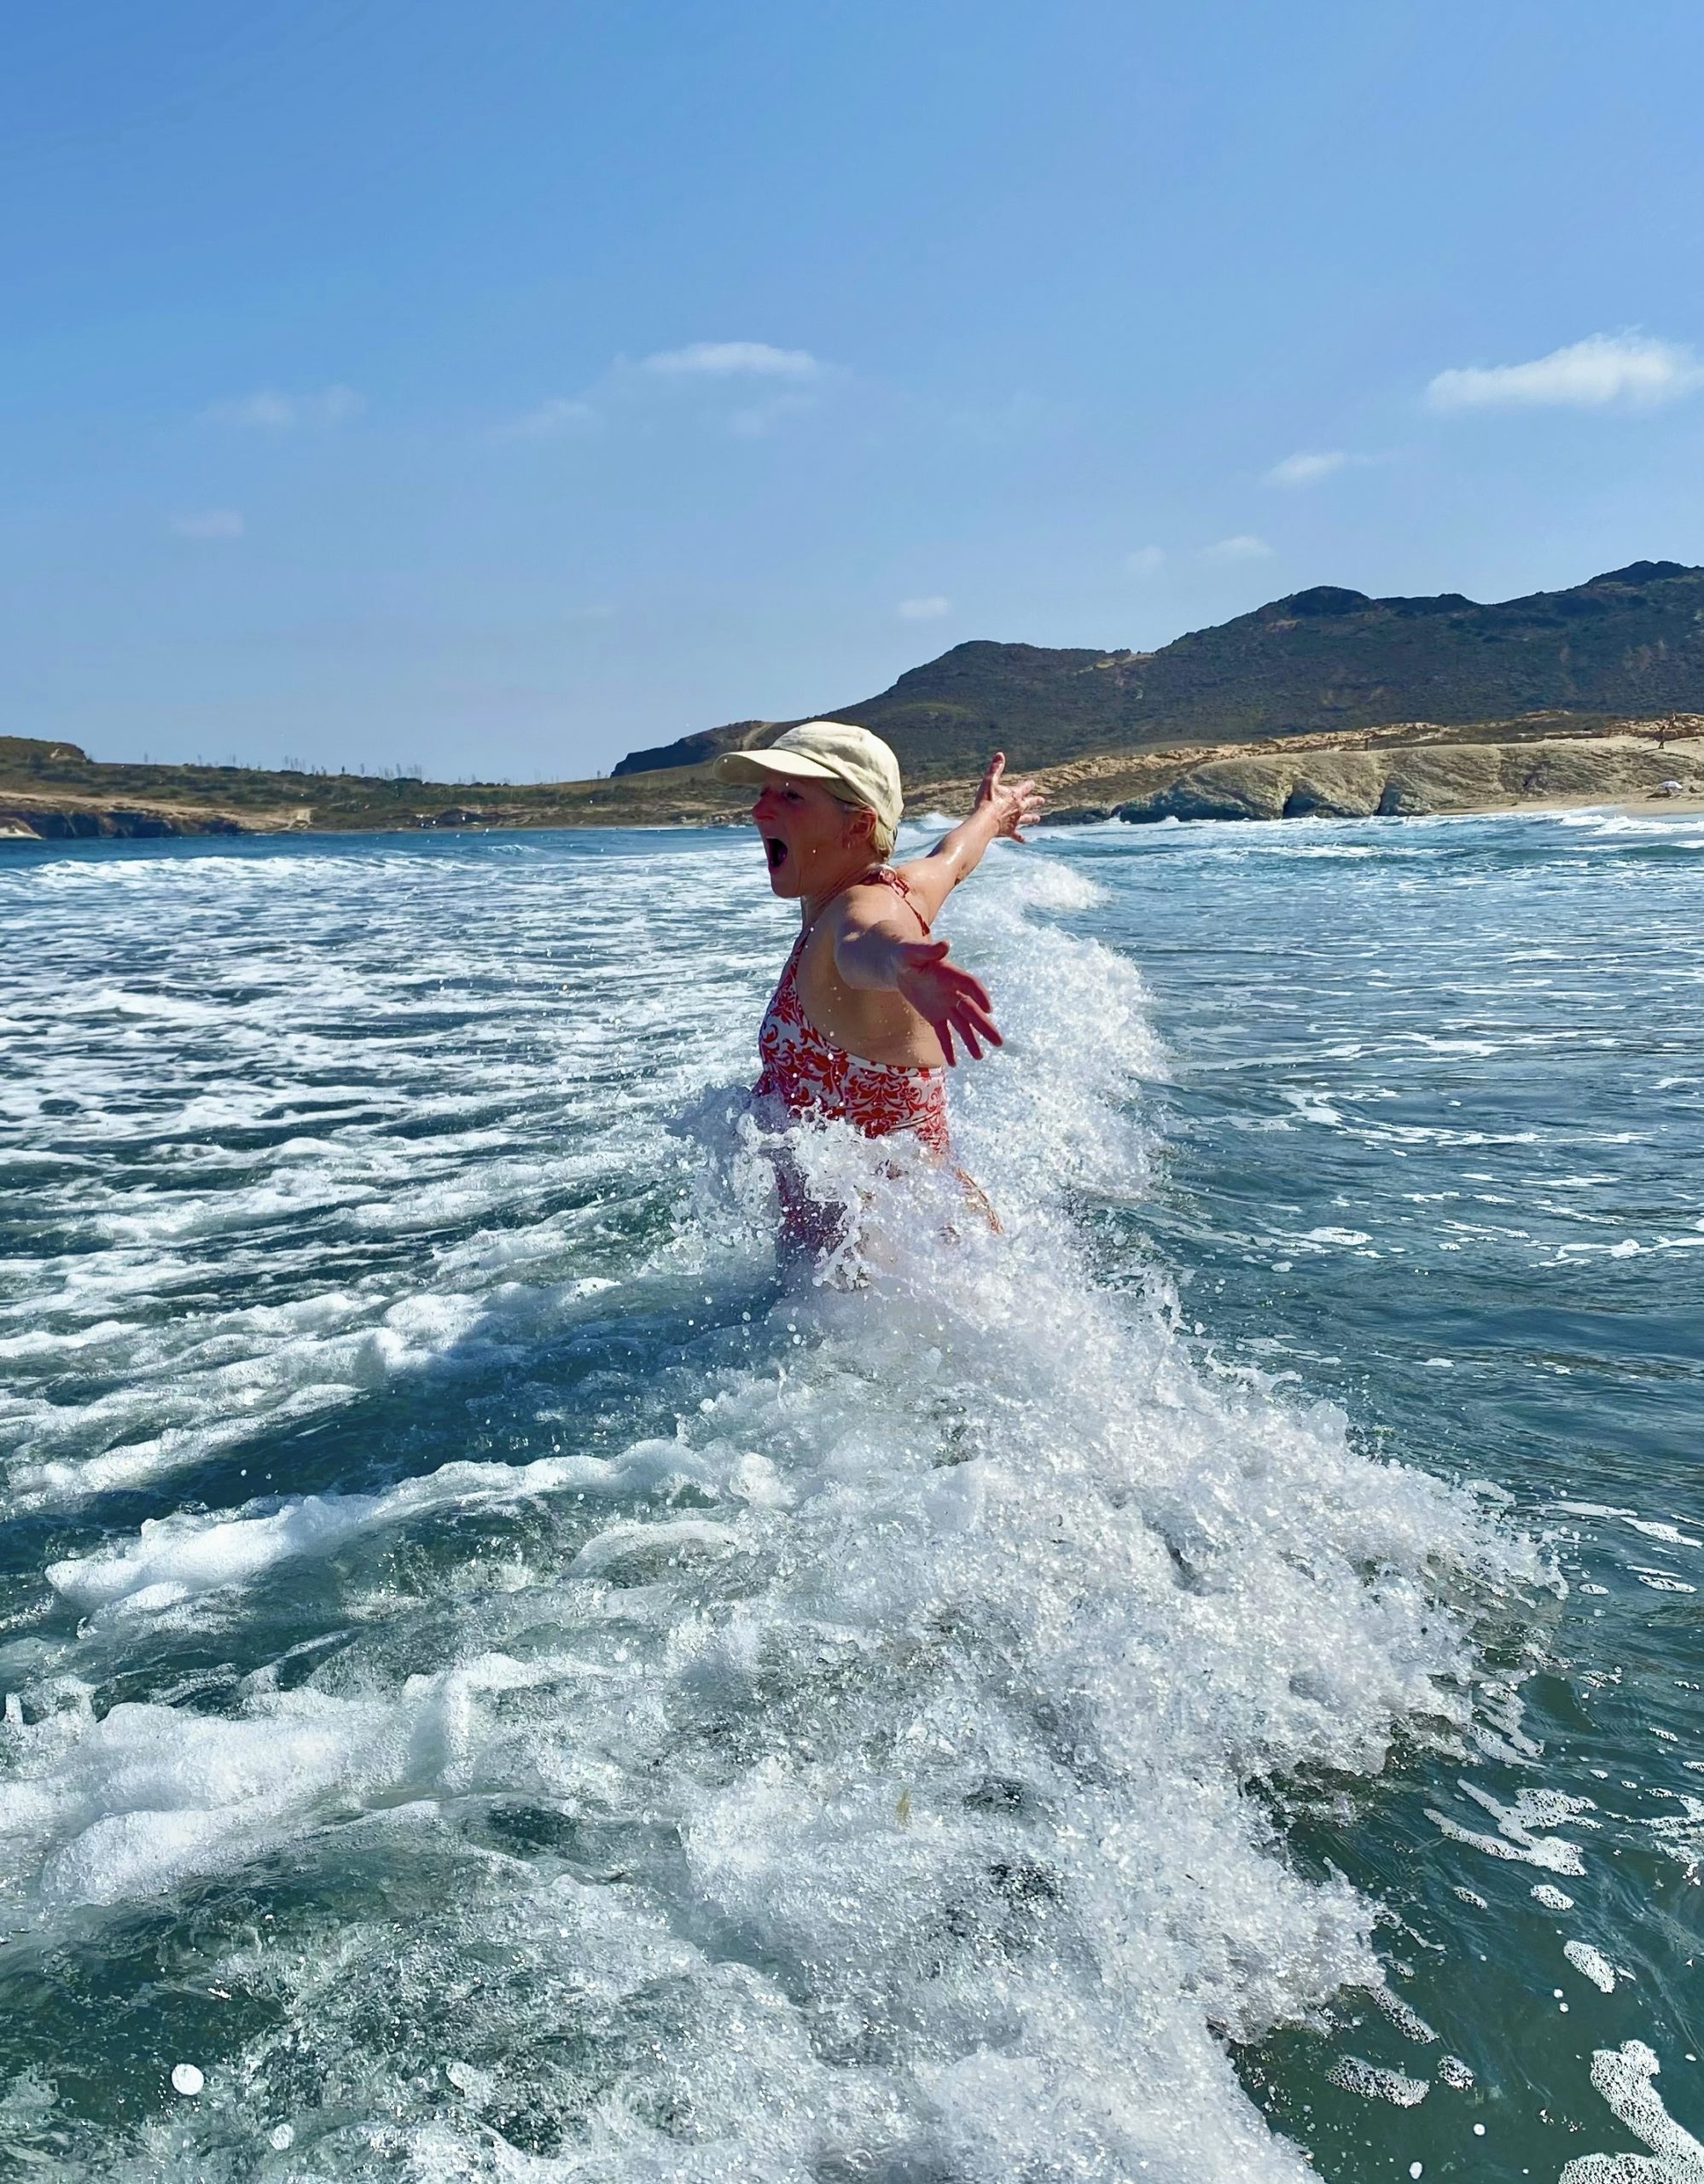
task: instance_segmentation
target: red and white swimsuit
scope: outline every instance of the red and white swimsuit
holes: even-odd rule
[[[943,1068],[884,1064],[853,1055],[829,1039],[808,1019],[799,994],[796,969],[815,921],[800,930],[765,1015],[758,1040],[763,1067],[753,1097],[778,1101],[791,1117],[846,1120],[872,1139],[902,1132],[914,1135],[933,1154],[945,1155],[949,1144]],[[930,931],[901,875],[884,867],[848,885],[880,884],[892,888],[917,915],[923,935]]]

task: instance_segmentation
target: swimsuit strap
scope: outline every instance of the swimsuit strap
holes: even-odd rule
[[[898,892],[908,907],[918,919],[923,934],[926,938],[930,932],[930,921],[925,917],[915,901],[912,887],[901,873],[891,868],[883,867],[872,876],[875,881],[889,886]]]
[[[814,915],[802,926],[800,942],[795,944],[795,950],[817,924],[828,907],[842,895],[855,887],[868,885],[882,885],[896,891],[917,918],[925,937],[930,932],[930,922],[916,907],[910,886],[899,872],[886,865],[869,869],[844,882],[823,899]]]

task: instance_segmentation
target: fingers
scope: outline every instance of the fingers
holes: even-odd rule
[[[951,1062],[952,1040],[955,1036],[970,1057],[979,1060],[984,1057],[985,1043],[997,1047],[1003,1043],[990,1019],[978,1020],[968,1015],[956,1014],[937,1028],[944,1052]]]
[[[957,1066],[961,1050],[973,1059],[982,1060],[986,1048],[1004,1044],[993,1017],[990,996],[980,979],[946,960],[949,944],[940,941],[903,944],[899,951],[904,971],[916,974],[916,984],[902,979],[902,991],[934,1030],[946,1066]]]
[[[968,1040],[973,1036],[985,1040],[993,1046],[1003,1045],[1003,1037],[989,1011],[958,1011],[956,1019],[961,1035]]]
[[[985,1046],[1000,1047],[1004,1041],[988,1009],[964,1002],[955,1002],[944,1014],[928,1019],[939,1041],[946,1066],[956,1066],[958,1058],[955,1041],[972,1060],[984,1059]]]
[[[957,1012],[954,1021],[958,1035],[975,1059],[982,1059],[984,1043],[995,1048],[1003,1044],[1003,1037],[991,1014],[986,1010],[966,1009]]]
[[[986,992],[978,987],[974,993],[960,991],[951,1002],[945,1012],[945,1018],[961,1038],[980,1059],[979,1040],[995,1045],[1003,1044],[1003,1039],[993,1018],[991,1004]]]
[[[974,975],[957,966],[946,966],[940,975],[950,983],[952,1007],[957,1009],[968,1005],[986,1014],[992,1011],[992,1002],[986,989]]]
[[[1032,779],[1025,779],[1020,782],[1003,787],[1000,792],[1002,812],[1000,832],[1010,839],[1021,843],[1026,839],[1021,830],[1025,826],[1035,824],[1040,819],[1044,798]]]

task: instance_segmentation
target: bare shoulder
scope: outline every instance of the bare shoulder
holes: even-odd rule
[[[828,909],[823,922],[838,933],[862,932],[888,921],[898,911],[903,919],[905,898],[898,890],[879,880],[849,886]]]
[[[850,890],[850,897],[858,900],[860,922],[896,923],[910,934],[914,923],[927,929],[938,912],[945,892],[937,883],[937,874],[930,870],[930,860],[924,857],[885,867],[886,879]]]
[[[933,923],[953,886],[955,876],[945,858],[928,855],[895,865],[892,868],[904,885],[907,898],[914,910],[927,923]]]

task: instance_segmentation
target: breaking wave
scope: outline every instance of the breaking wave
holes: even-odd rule
[[[563,1158],[666,1185],[667,1213],[588,1263],[559,1212],[525,1215],[550,1165],[488,1117],[434,1188],[480,1205],[475,1231],[439,1246],[437,1284],[329,1284],[199,1354],[170,1319],[130,1324],[117,1286],[72,1337],[179,1376],[111,1445],[59,1444],[44,1403],[12,1472],[13,1507],[78,1516],[39,1565],[30,1626],[10,1643],[0,1873],[15,1946],[76,1946],[110,1965],[175,1907],[152,2039],[206,2072],[200,2098],[90,2122],[57,2144],[67,2173],[115,2175],[1008,2183],[1014,2179],[1294,2180],[1312,2173],[1245,2096],[1228,2048],[1313,2013],[1345,1985],[1381,1986],[1371,1903],[1290,1852],[1271,1789],[1300,1778],[1375,1776],[1399,1738],[1457,1739],[1472,1711],[1474,1618],[1544,1572],[1469,1495],[1358,1448],[1341,1411],[1213,1364],[1159,1263],[1114,1281],[1097,1258],[1096,1208],[1139,1196],[1162,1146],[1150,1114],[1166,1065],[1131,963],[1049,921],[1092,903],[1093,882],[1062,864],[1001,858],[953,921],[963,955],[989,969],[1009,1046],[954,1087],[960,1153],[1002,1215],[993,1235],[939,1176],[884,1174],[863,1141],[828,1136],[810,1154],[871,1206],[855,1270],[776,1284],[764,1153],[734,1098],[772,933],[744,934],[742,1008],[707,1008],[683,1035],[694,1071],[659,1083],[599,1043],[609,1135],[592,1111]],[[294,1217],[279,1179],[309,1173],[381,1230],[398,1199],[331,1130],[175,1205],[101,1211],[115,1280],[141,1221],[153,1246]],[[381,1397],[438,1435],[422,1464],[394,1417],[314,1486],[230,1496],[257,1406],[275,1433]],[[454,1446],[452,1360],[505,1391],[506,1446]],[[383,1083],[382,1024],[337,1064],[356,1089]],[[692,867],[707,900],[740,869],[719,847]],[[704,941],[665,975],[685,1022]],[[515,1220],[489,1222],[493,1169],[505,1161]],[[200,1039],[205,1021],[155,1012],[156,1036]],[[585,1091],[558,1045],[567,1107]],[[139,1520],[115,1496],[166,1493]],[[8,2097],[27,2125],[32,2081]]]

